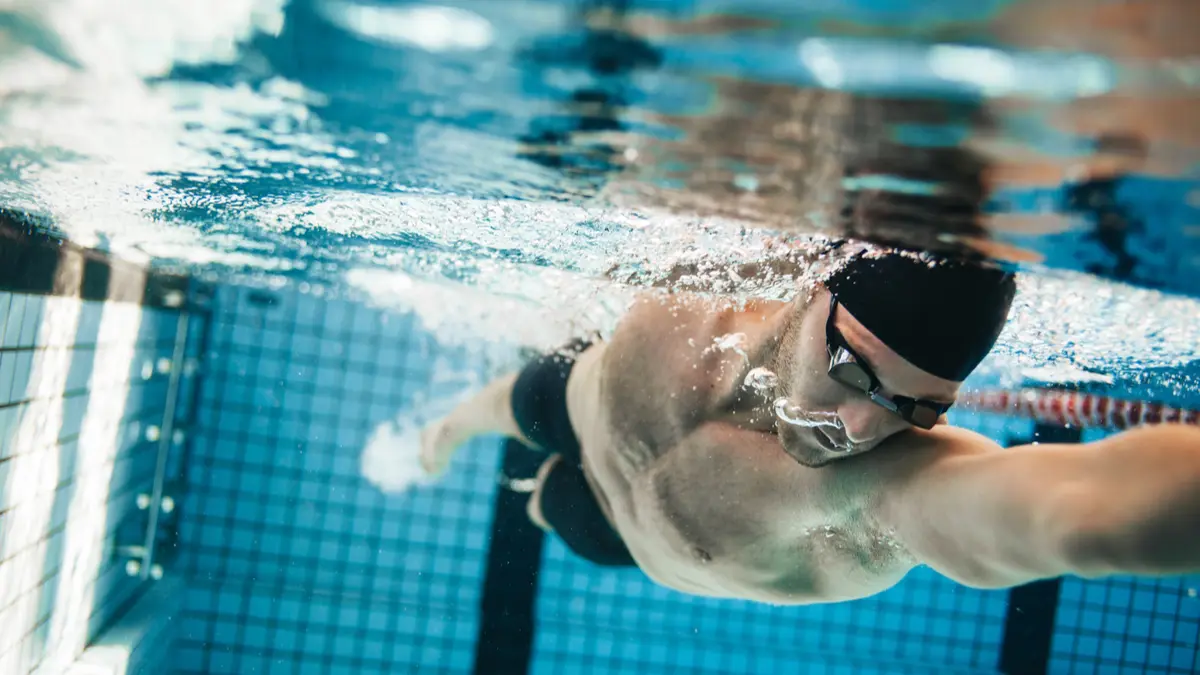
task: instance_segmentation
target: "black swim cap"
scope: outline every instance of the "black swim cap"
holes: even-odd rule
[[[963,381],[990,351],[1004,326],[1015,292],[1014,274],[975,261],[951,259],[897,250],[857,253],[825,281],[826,286],[849,312],[886,345],[918,368],[947,380]]]

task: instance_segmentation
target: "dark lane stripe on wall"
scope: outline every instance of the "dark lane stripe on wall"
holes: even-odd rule
[[[535,607],[544,533],[530,522],[526,514],[527,495],[502,488],[497,490],[482,596],[480,622],[473,672],[477,675],[520,675],[529,671],[534,641]],[[528,448],[514,440],[507,440],[503,453],[502,470],[504,476],[533,476],[546,454]]]
[[[44,232],[18,213],[0,209],[0,291],[42,295],[79,297],[84,300],[104,300],[136,303],[154,307],[176,307],[188,296],[189,280],[187,276],[147,270],[140,265],[112,258],[105,253],[88,249]]]
[[[1000,653],[999,670],[1007,675],[1047,675],[1061,585],[1061,578],[1035,582],[1014,588],[1009,593],[1008,604]],[[1078,443],[1081,439],[1080,430],[1044,425],[1036,425],[1033,440],[1040,443]],[[1021,444],[1028,441],[1011,439],[1009,445]]]

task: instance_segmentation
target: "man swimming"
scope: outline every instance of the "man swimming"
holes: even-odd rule
[[[534,361],[519,373],[498,380],[424,431],[421,461],[431,474],[444,471],[456,447],[478,433],[502,433],[548,452],[527,506],[530,518],[597,565],[636,566],[662,585],[693,594],[793,605],[848,600],[884,592],[921,563],[969,587],[998,588],[1065,574],[1092,577],[1113,574],[1170,575],[1200,571],[1200,431],[1176,425],[1139,429],[1085,445],[1034,444],[1006,449],[978,434],[942,423],[964,380],[989,352],[1005,322],[1016,284],[1010,274],[981,264],[950,261],[934,263],[907,252],[863,249],[791,302],[726,300],[693,293],[647,293],[634,303],[608,342],[584,342]]]

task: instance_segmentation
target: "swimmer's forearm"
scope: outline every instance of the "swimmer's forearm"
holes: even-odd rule
[[[1200,572],[1200,430],[1177,425],[1135,429],[1096,444],[1100,474],[1080,497],[1080,528],[1070,547],[1074,564],[1081,575],[1129,574],[1157,576]]]
[[[446,425],[448,432],[454,440],[454,445],[460,445],[480,435],[497,434],[514,438],[529,443],[523,436],[513,416],[511,401],[513,386],[517,378],[517,374],[510,374],[492,381],[485,388],[457,406],[446,419]]]
[[[494,381],[482,390],[461,403],[447,416],[430,424],[421,434],[421,462],[427,472],[437,475],[446,469],[458,448],[477,436],[488,434],[499,434],[515,438],[528,444],[527,440],[523,437],[513,417],[511,402],[512,389],[517,375],[510,375]]]

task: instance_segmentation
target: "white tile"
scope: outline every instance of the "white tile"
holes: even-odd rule
[[[21,406],[11,406],[9,407],[0,407],[0,459],[4,459],[10,457],[14,452],[15,436],[21,412]]]
[[[10,640],[9,636],[16,635],[18,631],[16,625],[16,608],[12,606],[7,606],[0,610],[0,654],[5,655],[0,657],[0,673],[12,673],[16,672],[15,668],[7,667],[15,662],[9,658],[11,655],[11,650],[7,648]]]
[[[16,347],[19,342],[25,309],[26,300],[26,296],[18,294],[14,294],[11,298],[10,306],[4,331],[0,336],[0,347]]]
[[[41,450],[36,454],[41,455],[41,461],[37,481],[37,494],[54,493],[60,481],[60,475],[59,458],[60,448],[57,444]]]
[[[13,519],[17,521],[16,533],[4,542],[6,549],[11,552],[24,546],[26,542],[23,538],[24,529],[28,523],[28,518],[24,517],[25,510],[37,493],[37,480],[41,467],[40,453],[30,453],[26,452],[7,460],[9,467],[8,483],[5,490],[4,501],[5,506],[14,508]]]
[[[16,356],[16,352],[4,351],[0,353],[0,406],[7,405],[13,401],[12,394],[14,387]],[[20,391],[23,395],[23,384]]]
[[[9,353],[13,361],[10,379],[11,384],[10,395],[10,401],[19,401],[31,398],[30,378],[34,353],[26,349]]]
[[[53,297],[47,298],[41,321],[44,325],[40,330],[48,335],[39,335],[38,344],[44,345],[68,347],[74,345],[78,339],[79,318],[83,304],[78,298],[68,297]]]
[[[61,346],[48,346],[34,352],[30,352],[30,363],[31,375],[34,361],[39,361],[39,377],[31,379],[26,389],[31,394],[30,398],[42,400],[60,399],[64,392],[64,387],[70,368],[72,353],[71,349]],[[18,378],[21,372],[22,362],[18,359]]]
[[[35,667],[39,664],[43,656],[42,651],[37,641],[32,634],[28,634],[22,638],[20,650],[22,654],[22,660],[26,666],[30,668]],[[36,625],[35,623],[31,623],[28,630],[32,632]]]
[[[41,335],[41,324],[46,302],[45,296],[31,295],[25,298],[25,306],[18,345],[24,347],[32,347],[38,344],[38,340],[45,340],[45,336]]]
[[[104,310],[104,303],[97,301],[87,301],[82,304],[80,312],[78,332],[80,343],[94,344],[99,336],[102,315]]]
[[[0,336],[3,335],[11,303],[12,294],[8,292],[0,292]]]

